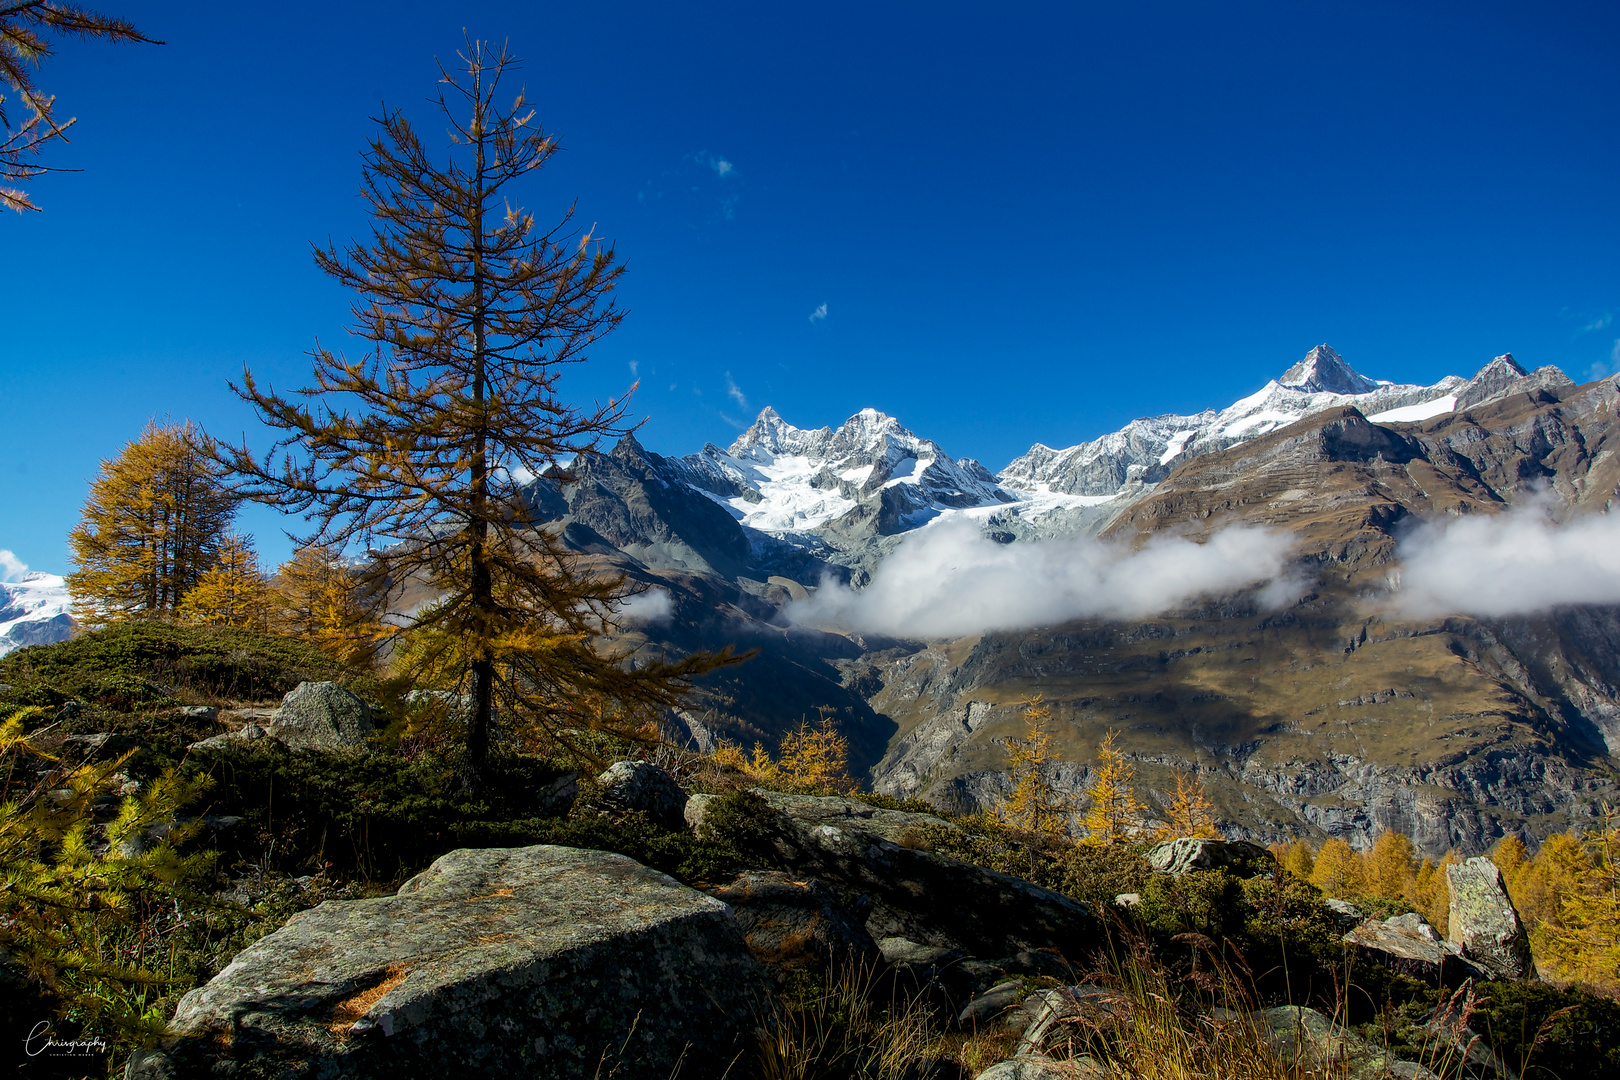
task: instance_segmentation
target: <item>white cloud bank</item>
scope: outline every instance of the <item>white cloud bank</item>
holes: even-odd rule
[[[9,549],[0,549],[0,581],[12,581],[18,578],[28,570],[28,565],[22,561]]]
[[[808,599],[789,605],[786,615],[800,624],[909,637],[953,637],[993,630],[1012,630],[1054,625],[1089,616],[1139,617],[1170,610],[1202,595],[1220,595],[1267,581],[1265,603],[1280,603],[1293,598],[1285,567],[1292,540],[1287,535],[1249,526],[1234,526],[1218,532],[1204,544],[1161,534],[1137,550],[1092,539],[1000,544],[982,535],[973,520],[954,517],[941,519],[907,538],[879,565],[870,584],[860,592],[828,581]]]
[[[1422,617],[1449,614],[1500,616],[1546,610],[1559,605],[1591,603],[1620,603],[1620,515],[1594,513],[1559,526],[1550,520],[1544,504],[1537,502],[1499,514],[1464,516],[1444,523],[1424,525],[1404,540],[1398,549],[1402,564],[1395,604],[1406,615]]]
[[[617,602],[615,614],[618,621],[624,624],[655,625],[668,621],[674,611],[673,598],[667,590],[653,587]]]

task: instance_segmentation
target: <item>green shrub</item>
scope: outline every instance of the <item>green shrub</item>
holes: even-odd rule
[[[56,697],[57,701],[27,701],[36,704],[57,704],[66,699],[127,711],[157,702],[184,691],[211,698],[266,700],[284,695],[301,681],[342,678],[342,666],[312,645],[301,640],[233,628],[184,626],[152,620],[132,620],[78,635],[68,641],[19,649],[0,659],[0,684],[9,684],[8,700]]]
[[[1509,1067],[1521,1072],[1524,1080],[1572,1080],[1620,1076],[1620,1002],[1577,990],[1559,990],[1549,985],[1531,982],[1493,982],[1479,987],[1470,1027],[1480,1033]]]

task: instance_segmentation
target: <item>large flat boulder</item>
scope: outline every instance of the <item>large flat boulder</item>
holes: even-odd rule
[[[1495,979],[1523,979],[1531,977],[1535,971],[1528,936],[1495,864],[1487,857],[1477,856],[1445,869],[1450,893],[1448,940],[1459,948],[1461,955]]]
[[[389,897],[328,902],[293,916],[284,927],[241,952],[215,979],[183,997],[162,1050],[133,1059],[127,1076],[149,1080],[227,1075],[391,1080],[403,1076],[506,1077],[669,1076],[681,1060],[681,1076],[720,1075],[745,1048],[754,1017],[768,1006],[768,982],[726,905],[620,855],[543,845],[517,849],[465,849],[449,853]]]
[[[1345,934],[1342,941],[1353,946],[1363,958],[1404,975],[1437,985],[1458,985],[1466,978],[1478,976],[1482,973],[1462,957],[1459,948],[1446,940],[1417,913],[1409,913],[1384,920],[1367,920]]]
[[[861,913],[872,939],[901,938],[920,945],[952,949],[987,960],[1015,957],[1019,953],[1049,949],[1073,959],[1103,943],[1101,925],[1086,904],[1030,882],[926,850],[926,830],[935,826],[955,828],[938,817],[882,809],[848,798],[807,796],[758,791],[771,811],[768,839],[776,859],[792,874],[818,879],[838,894],[847,908]],[[687,819],[701,829],[711,797],[696,795],[687,804]]]
[[[1230,869],[1239,876],[1245,877],[1271,871],[1275,859],[1266,848],[1249,841],[1199,837],[1182,837],[1161,842],[1148,851],[1145,857],[1153,872],[1177,876],[1198,870]]]
[[[374,730],[370,708],[361,698],[334,682],[306,682],[287,694],[273,717],[267,733],[293,749],[315,749],[345,752],[363,752]]]

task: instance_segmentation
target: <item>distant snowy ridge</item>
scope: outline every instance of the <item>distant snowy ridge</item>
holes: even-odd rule
[[[1161,481],[1181,458],[1220,450],[1263,435],[1323,411],[1353,405],[1375,423],[1414,422],[1482,404],[1497,397],[1534,386],[1568,385],[1572,382],[1553,366],[1526,373],[1508,353],[1494,359],[1469,380],[1452,375],[1428,387],[1369,379],[1355,371],[1328,345],[1319,345],[1277,379],[1221,411],[1207,410],[1190,416],[1168,415],[1139,419],[1096,440],[1057,450],[1038,443],[998,474],[1000,485],[1016,493],[1059,493],[1088,496],[1118,496]]]
[[[888,491],[899,514],[927,517],[941,509],[1002,505],[1014,501],[981,464],[971,459],[954,460],[935,443],[912,434],[895,419],[873,409],[862,410],[838,428],[800,429],[789,424],[767,406],[752,425],[726,450],[708,443],[699,453],[672,460],[682,480],[724,505],[743,526],[774,534],[811,532],[835,522]]]
[[[75,626],[70,611],[70,600],[63,576],[34,572],[23,574],[16,582],[0,582],[0,656],[24,646],[62,641],[71,636]]]

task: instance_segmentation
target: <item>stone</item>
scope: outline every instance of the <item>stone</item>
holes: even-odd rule
[[[344,752],[361,752],[367,749],[369,736],[374,732],[370,709],[362,699],[335,682],[302,682],[285,696],[269,727],[269,734],[292,749],[314,749]]]
[[[1037,992],[1023,1002],[1027,1019],[1014,1057],[1043,1053],[1054,1027],[1065,1019],[1084,1015],[1097,1022],[1129,1023],[1133,1016],[1132,1002],[1117,990],[1093,984],[1084,984],[1076,986],[1060,987]]]
[[[684,828],[687,796],[673,776],[663,769],[649,762],[622,760],[613,763],[597,778],[603,789],[602,801],[613,809],[645,812],[652,821],[669,829]]]
[[[179,712],[183,718],[213,721],[218,719],[220,710],[211,706],[189,705],[180,707]]]
[[[1105,1080],[1110,1075],[1109,1071],[1088,1054],[1064,1061],[1058,1061],[1043,1055],[1028,1055],[1011,1058],[998,1063],[978,1074],[975,1080]]]
[[[1462,957],[1457,947],[1444,939],[1418,913],[1409,913],[1384,920],[1368,920],[1345,934],[1342,941],[1354,946],[1363,958],[1401,974],[1435,985],[1455,986],[1467,978],[1480,976],[1480,971]]]
[[[1017,1002],[1023,990],[1023,984],[1015,979],[1001,983],[974,997],[963,1009],[957,1017],[957,1024],[976,1027],[992,1019]]]
[[[1337,898],[1328,897],[1323,899],[1323,905],[1331,911],[1342,928],[1347,929],[1358,926],[1366,920],[1367,916],[1363,910],[1351,902]]]
[[[1134,892],[1129,892],[1116,895],[1113,900],[1114,905],[1122,908],[1129,909],[1138,906],[1142,901],[1141,894]]]
[[[923,945],[957,950],[982,960],[1001,960],[1025,951],[1051,950],[1070,960],[1102,944],[1102,926],[1086,904],[1029,882],[925,850],[924,831],[931,826],[955,828],[936,816],[879,809],[851,798],[792,795],[759,790],[758,794],[774,812],[768,840],[775,858],[793,875],[817,878],[838,894],[845,907],[862,914],[867,931],[877,940],[896,936]],[[698,795],[689,800],[685,817],[700,828],[710,797]]]
[[[241,729],[220,734],[189,744],[188,750],[205,750],[222,749],[237,745],[249,743],[268,737],[269,733],[266,729],[253,722],[247,722]]]
[[[1266,848],[1248,841],[1193,837],[1164,841],[1148,851],[1145,857],[1154,872],[1177,876],[1196,870],[1229,869],[1241,876],[1249,876],[1270,871],[1275,859]]]
[[[514,849],[464,849],[450,852],[388,897],[328,902],[296,914],[281,929],[248,947],[211,981],[183,997],[159,1052],[132,1063],[127,1076],[144,1080],[232,1075],[385,1080],[404,1076],[581,1078],[602,1075],[666,1077],[682,1062],[681,1076],[721,1075],[734,1058],[751,1050],[752,1019],[770,1008],[769,982],[725,904],[620,855],[544,845]]]
[[[1254,1012],[1252,1017],[1257,1026],[1266,1033],[1273,1050],[1283,1059],[1313,1066],[1324,1075],[1353,1080],[1381,1080],[1388,1076],[1397,1059],[1373,1043],[1337,1025],[1328,1017],[1314,1009],[1297,1006],[1281,1006]]]
[[[874,969],[883,959],[883,955],[860,921],[839,905],[832,892],[815,879],[798,880],[787,874],[773,871],[745,871],[725,885],[703,890],[730,906],[751,951],[760,961],[779,973],[820,968],[843,961]]]
[[[1527,933],[1503,883],[1499,869],[1487,857],[1477,856],[1446,868],[1450,898],[1448,940],[1459,949],[1463,957],[1492,977],[1504,979],[1525,979],[1533,976],[1535,970]]]

